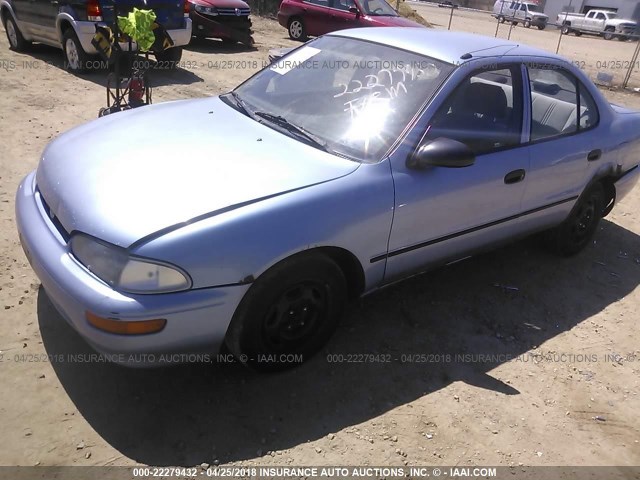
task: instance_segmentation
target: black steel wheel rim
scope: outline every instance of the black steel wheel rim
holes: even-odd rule
[[[575,219],[571,226],[571,240],[575,245],[579,245],[585,242],[589,237],[593,228],[593,226],[597,219],[596,212],[596,200],[592,197],[581,205],[576,213]]]
[[[326,286],[316,281],[305,281],[288,288],[269,308],[264,318],[263,327],[264,340],[269,348],[277,352],[290,351],[304,344],[306,340],[312,338],[323,322],[328,308],[328,294]]]

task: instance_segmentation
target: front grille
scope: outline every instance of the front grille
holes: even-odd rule
[[[249,16],[250,12],[250,8],[217,8],[217,11],[220,16]]]

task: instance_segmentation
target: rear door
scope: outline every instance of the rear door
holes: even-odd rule
[[[29,2],[32,14],[32,20],[34,32],[39,36],[53,42],[57,42],[59,39],[57,34],[56,23],[57,16],[60,10],[60,5],[58,0],[30,0]]]
[[[304,0],[301,5],[303,12],[303,19],[308,35],[318,36],[332,31],[332,8],[331,10],[329,0]]]
[[[433,115],[421,121],[416,128],[421,129],[422,140],[420,144],[443,137],[459,141],[470,147],[477,154],[474,165],[462,168],[430,167],[420,170],[412,169],[406,165],[406,155],[391,160],[396,195],[394,219],[390,238],[385,280],[392,281],[414,271],[420,271],[434,265],[459,259],[475,250],[517,234],[522,200],[528,180],[526,173],[529,167],[528,147],[521,142],[523,125],[524,99],[520,64],[507,64],[489,67],[470,72],[466,69],[457,70],[457,87],[443,98]]]
[[[597,106],[588,90],[572,72],[557,64],[532,63],[527,69],[528,80],[525,85],[531,99],[530,149],[531,165],[528,177],[530,181],[523,200],[523,210],[536,212],[526,217],[532,228],[540,228],[560,222],[566,217],[588,180],[590,162],[598,161],[605,152],[600,139],[590,131],[599,124],[599,115]]]

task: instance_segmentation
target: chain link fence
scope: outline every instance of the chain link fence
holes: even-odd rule
[[[640,93],[640,36],[637,30],[634,34],[614,35],[608,40],[599,35],[576,33],[564,27],[562,17],[550,19],[545,25],[526,22],[522,19],[472,7],[474,0],[462,0],[463,4],[459,5],[453,0],[443,0],[439,3],[415,0],[407,0],[409,4],[435,27],[450,30],[459,30],[502,38],[520,42],[562,55],[587,73],[595,82],[605,86],[625,87]]]

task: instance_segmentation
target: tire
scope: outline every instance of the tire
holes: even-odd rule
[[[505,17],[501,15],[497,17],[498,23],[504,23],[505,21]]]
[[[574,33],[576,37],[578,37],[582,36],[582,32],[580,31],[575,31]]]
[[[607,27],[607,28],[603,34],[603,38],[606,40],[612,40],[614,37],[614,29],[610,27]]]
[[[544,30],[546,27],[546,25],[537,25],[538,30]]]
[[[346,279],[337,264],[321,253],[304,253],[286,259],[268,270],[255,281],[236,310],[226,335],[225,344],[242,364],[259,371],[277,371],[291,368],[308,359],[326,343],[335,330],[346,303]],[[280,355],[296,355],[302,358],[294,360],[281,358]]]
[[[563,25],[561,29],[561,33],[564,35],[567,35],[572,32],[571,31],[570,27],[567,25]]]
[[[517,26],[518,24],[518,22],[517,21],[513,21],[510,23],[514,26]]]
[[[604,210],[605,194],[602,184],[598,182],[587,189],[581,196],[568,217],[563,223],[547,232],[544,239],[548,249],[559,255],[567,257],[577,254],[585,248],[593,237],[596,231]]]
[[[288,30],[289,36],[292,40],[302,41],[306,41],[307,37],[306,28],[303,21],[300,17],[293,17],[289,22],[288,26]]]
[[[4,25],[8,41],[11,49],[18,52],[26,50],[30,45],[32,43],[25,40],[16,23],[9,12],[5,12],[6,18],[4,22]]]
[[[73,73],[81,73],[86,71],[87,63],[90,58],[83,49],[73,28],[67,28],[63,35],[63,42],[62,42],[65,60],[65,65],[68,70]]]
[[[183,47],[173,47],[160,52],[155,52],[154,54],[157,61],[161,63],[160,68],[176,69],[182,57],[183,51]]]
[[[530,28],[531,26],[531,21],[527,19],[523,22],[523,26],[526,28]]]

